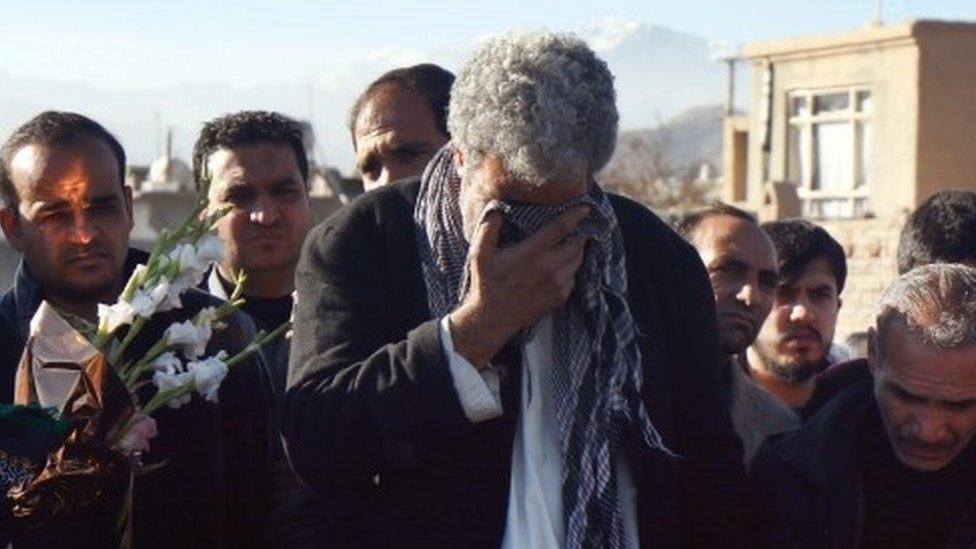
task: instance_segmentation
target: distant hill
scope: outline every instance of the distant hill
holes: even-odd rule
[[[606,170],[613,170],[627,164],[636,167],[641,165],[638,159],[628,158],[629,155],[654,153],[662,155],[664,161],[674,170],[697,169],[703,163],[709,163],[715,175],[720,174],[722,165],[722,124],[724,109],[723,105],[704,105],[691,108],[653,128],[622,131],[618,139],[618,146],[614,156],[608,164]]]

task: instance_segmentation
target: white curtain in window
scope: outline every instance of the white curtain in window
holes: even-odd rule
[[[814,140],[815,170],[813,188],[828,191],[848,191],[852,189],[854,170],[853,147],[854,139],[852,123],[846,122],[823,122],[814,124]]]

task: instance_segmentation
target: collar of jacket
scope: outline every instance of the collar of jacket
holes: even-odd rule
[[[14,300],[14,305],[18,334],[25,337],[29,330],[29,324],[43,299],[43,293],[38,282],[29,269],[25,261],[21,259],[11,290]],[[129,248],[124,266],[124,280],[128,278],[139,263],[146,263],[149,256],[146,252],[133,248]]]
[[[857,457],[859,432],[868,414],[875,402],[872,382],[866,381],[855,384],[838,394],[831,403],[810,419],[798,430],[782,439],[776,453],[797,472],[821,487],[837,486],[838,481],[854,482],[857,475]]]
[[[206,277],[201,289],[222,300],[226,301],[229,297],[218,275],[216,266],[211,266],[209,273]]]

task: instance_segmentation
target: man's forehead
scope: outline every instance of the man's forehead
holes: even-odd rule
[[[928,343],[919,333],[909,328],[903,320],[897,318],[888,326],[889,334],[885,339],[886,351],[882,370],[889,379],[914,394],[935,399],[959,400],[976,398],[976,346],[966,346],[944,349]]]
[[[207,157],[207,169],[216,184],[243,184],[254,178],[279,177],[290,174],[298,169],[295,153],[288,144],[273,142],[261,142],[250,144],[219,148]]]
[[[734,254],[742,257],[750,263],[762,264],[772,270],[776,270],[775,257],[775,248],[760,227],[749,221],[730,215],[721,214],[707,217],[700,222],[695,232],[693,239],[699,248],[708,248],[716,255]]]
[[[824,257],[818,256],[807,263],[802,269],[798,277],[783,280],[782,285],[788,287],[811,289],[828,285],[836,290],[838,286],[834,273],[828,260]]]
[[[96,139],[84,138],[68,144],[50,144],[34,143],[26,145],[17,151],[11,160],[12,179],[21,200],[45,200],[70,199],[108,194],[121,187],[118,170],[118,161],[107,145]]]
[[[357,138],[367,137],[377,134],[391,131],[424,130],[436,130],[433,115],[428,104],[420,94],[396,84],[391,84],[382,87],[371,95],[369,99],[364,103],[356,121],[354,130]]]

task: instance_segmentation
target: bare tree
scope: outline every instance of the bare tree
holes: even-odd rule
[[[672,131],[664,124],[659,123],[655,129],[645,132],[628,132],[620,134],[614,156],[601,173],[600,180],[604,188],[636,200],[655,210],[670,213],[678,213],[698,207],[711,201],[716,188],[714,182],[700,180],[699,171],[704,161],[681,163],[674,160]]]

